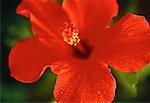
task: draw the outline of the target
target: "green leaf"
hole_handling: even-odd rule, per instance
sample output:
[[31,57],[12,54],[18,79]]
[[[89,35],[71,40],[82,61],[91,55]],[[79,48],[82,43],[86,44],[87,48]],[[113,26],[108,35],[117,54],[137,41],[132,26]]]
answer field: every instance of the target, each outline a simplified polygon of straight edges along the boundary
[[137,72],[137,77],[139,81],[140,83],[140,81],[144,81],[149,75],[150,77],[150,64],[146,66],[145,65],[144,69],[140,70],[141,71]]
[[122,72],[118,71],[112,67],[109,66],[109,68],[111,68],[112,73],[114,76],[116,80],[117,84],[117,90],[116,97],[116,101],[120,101],[125,100],[125,101],[130,100],[134,98],[136,98],[137,94],[138,96],[138,91],[137,91],[140,85],[139,83],[145,80],[150,74],[150,65],[147,65],[147,66],[140,70],[141,71],[135,72],[131,72],[125,73],[127,72]]
[[8,25],[7,26],[6,31],[3,35],[5,40],[4,41],[8,47],[12,47],[15,43],[21,40],[23,40],[32,36],[33,35],[31,31],[30,25],[28,20],[23,17],[19,16],[16,16],[14,23],[12,20],[12,24]]
[[134,72],[128,73],[120,72],[111,67],[112,71],[113,74],[115,78],[117,83],[117,87],[118,91],[117,92],[117,97],[116,95],[117,99],[124,98],[132,98],[136,96],[137,94],[137,86],[136,86],[138,82],[137,74]]

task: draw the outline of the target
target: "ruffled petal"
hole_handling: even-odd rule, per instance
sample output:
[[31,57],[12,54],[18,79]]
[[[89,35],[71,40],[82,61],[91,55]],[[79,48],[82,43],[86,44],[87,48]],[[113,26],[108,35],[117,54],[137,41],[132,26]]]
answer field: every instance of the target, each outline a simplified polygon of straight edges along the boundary
[[35,35],[47,35],[52,36],[52,37],[56,35],[50,35],[53,34],[59,34],[56,36],[60,36],[59,33],[61,27],[63,23],[63,22],[68,20],[67,14],[62,10],[61,5],[57,4],[56,1],[52,0],[22,0],[22,1],[19,5],[16,11],[17,13],[22,15],[30,19],[31,26],[33,31]]
[[[33,38],[22,41],[17,43],[12,49],[9,56],[9,65],[12,78],[13,77],[17,80],[25,83],[29,83],[37,81],[43,73],[47,67],[47,66],[52,64],[54,62],[63,59],[65,55],[65,58],[67,58],[67,54],[65,54],[65,52],[65,47],[57,41],[51,40],[51,42],[46,39],[38,37],[34,38]],[[58,46],[60,46],[63,48],[58,48]]]
[[115,94],[115,89],[116,87],[115,80],[111,74],[109,69],[102,65],[95,62],[91,62],[81,61],[79,62],[75,62],[71,64],[70,64],[71,62],[65,64],[65,63],[59,66],[60,68],[61,66],[61,70],[53,71],[58,74],[57,75],[57,78],[54,90],[54,94],[56,101],[61,103],[65,102],[70,103],[81,103],[79,102],[86,103],[105,103],[112,102],[114,98]]
[[[93,31],[93,29],[97,28],[102,30],[102,29],[106,28],[106,27],[113,17],[117,15],[118,13],[118,5],[116,0],[64,0],[63,4],[63,8],[66,10],[70,17],[73,21],[74,22],[80,27],[78,28],[86,28],[87,30],[90,29]],[[92,34],[90,35],[95,35],[93,34]]]
[[101,49],[103,52],[100,57],[108,64],[112,66],[121,71],[126,72],[134,72],[139,70],[143,67],[150,62],[150,59],[148,55],[150,54],[150,28],[148,23],[145,19],[145,18],[141,16],[137,16],[129,13],[127,13],[123,18],[116,23],[113,27],[109,29],[109,33],[107,35],[106,33],[107,37],[104,47],[104,48]]

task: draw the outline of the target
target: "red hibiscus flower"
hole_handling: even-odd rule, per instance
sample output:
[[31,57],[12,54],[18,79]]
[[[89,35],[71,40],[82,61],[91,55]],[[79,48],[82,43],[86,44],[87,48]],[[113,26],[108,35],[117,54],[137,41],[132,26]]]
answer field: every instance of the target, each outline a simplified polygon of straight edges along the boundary
[[124,72],[135,72],[141,69],[144,65],[148,64],[150,60],[148,56],[150,52],[150,29],[149,25],[146,20],[142,16],[138,16],[128,13],[121,19],[111,27],[107,26],[113,17],[117,15],[118,11],[118,6],[116,0],[64,0],[62,5],[58,4],[53,0],[23,0],[19,5],[17,9],[17,13],[29,18],[34,37],[20,42],[15,45],[11,51],[9,57],[9,65],[12,77],[22,82],[29,83],[37,81],[46,69],[50,67],[53,72],[57,74],[57,78],[54,93],[57,102],[112,102],[114,98],[116,85],[115,80],[111,74],[110,69],[108,69],[108,65],[115,67],[118,70]]

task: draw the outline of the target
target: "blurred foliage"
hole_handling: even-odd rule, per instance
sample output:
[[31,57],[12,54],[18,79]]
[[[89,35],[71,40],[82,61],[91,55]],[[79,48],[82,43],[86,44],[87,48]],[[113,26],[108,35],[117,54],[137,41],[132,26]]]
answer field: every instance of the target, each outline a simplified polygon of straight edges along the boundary
[[31,33],[30,25],[28,20],[24,18],[16,17],[16,21],[14,21],[14,24],[12,20],[12,24],[10,24],[6,31],[6,34],[10,34],[5,37],[6,39],[7,37],[7,41],[4,42],[10,47],[11,47],[18,41],[28,38],[32,36],[32,31]]
[[[21,83],[15,80],[9,76],[8,61],[8,55],[11,47],[17,42],[24,39],[28,38],[32,36],[32,30],[31,32],[29,21],[25,18],[16,14],[15,15],[15,10],[20,0],[2,0],[2,29],[1,33],[2,37],[2,66],[1,70],[2,82],[2,89],[1,93],[2,93],[1,97],[3,102],[8,102],[12,103],[17,101],[20,102],[29,102],[27,101],[34,102],[50,102],[48,101],[54,102],[53,91],[54,86],[56,77],[55,73],[54,75],[50,70],[47,70],[39,81],[35,83],[31,84],[27,84]],[[145,68],[138,72],[130,73],[126,73],[120,72],[111,67],[110,67],[114,76],[116,79],[117,84],[116,97],[114,102],[137,101],[150,101],[149,96],[150,98],[150,90],[149,88],[150,84],[149,79],[150,81],[150,66],[146,66]],[[126,12],[130,12],[138,14],[139,13],[144,14],[144,12],[138,12],[139,10],[138,5],[139,5],[137,0],[118,0],[120,6],[119,10],[119,14],[120,15],[115,18],[114,18],[111,24],[115,23],[118,19],[122,17]],[[57,0],[60,4],[64,0]],[[140,2],[143,1],[144,3],[144,0],[139,0]],[[146,14],[144,15],[148,15],[150,14]]]
[[63,1],[64,0],[56,0],[60,5]]
[[[141,91],[139,92],[139,87],[140,87],[141,83],[141,82],[145,81],[149,76],[150,78],[150,65],[147,65],[147,66],[140,70],[141,71],[135,72],[129,72],[131,73],[122,72],[118,71],[112,67],[109,67],[111,70],[116,80],[117,84],[117,92],[115,101],[117,102],[119,101],[123,101],[121,100],[126,101],[135,101],[139,98],[138,95]],[[146,92],[149,96],[149,91],[145,92],[146,95]],[[147,97],[144,97],[148,99],[148,95]],[[144,89],[142,88],[140,88],[140,89]]]

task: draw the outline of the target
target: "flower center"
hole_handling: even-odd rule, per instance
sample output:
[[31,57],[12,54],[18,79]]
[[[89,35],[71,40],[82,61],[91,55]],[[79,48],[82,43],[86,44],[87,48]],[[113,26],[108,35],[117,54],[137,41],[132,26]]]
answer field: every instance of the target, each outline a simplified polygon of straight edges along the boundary
[[73,49],[74,56],[81,59],[85,59],[89,58],[93,50],[93,46],[88,43],[88,41],[86,41],[82,40],[79,45],[78,45],[74,48]]
[[80,41],[80,39],[78,34],[78,30],[76,28],[74,24],[67,22],[65,22],[64,25],[64,27],[62,31],[62,36],[64,41],[68,44],[75,46],[77,46],[77,45]]
[[75,25],[72,23],[68,22],[64,22],[63,28],[61,29],[61,33],[64,41],[68,44],[71,45],[73,56],[74,56],[81,59],[85,59],[89,58],[91,53],[93,49],[94,48],[90,45],[89,44],[89,43],[82,38],[82,40],[80,40],[79,36],[79,32]]

